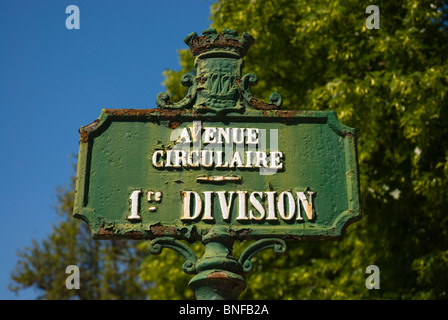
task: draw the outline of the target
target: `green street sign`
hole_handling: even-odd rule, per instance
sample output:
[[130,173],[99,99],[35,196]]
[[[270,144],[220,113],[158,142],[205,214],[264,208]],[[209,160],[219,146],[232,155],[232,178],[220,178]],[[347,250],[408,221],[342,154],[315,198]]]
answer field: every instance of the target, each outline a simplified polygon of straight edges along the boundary
[[328,238],[338,237],[346,225],[360,216],[354,130],[341,125],[334,112],[306,111],[254,110],[222,117],[205,117],[193,111],[153,109],[149,110],[105,109],[94,123],[81,129],[81,136],[75,214],[88,222],[95,238],[121,238],[150,239],[162,235],[191,239],[203,233],[213,225],[229,226],[236,239],[279,237],[287,239]]
[[[103,109],[98,119],[80,129],[80,142],[74,211],[74,216],[87,222],[95,239],[125,238],[134,239],[152,239],[150,253],[158,254],[163,246],[175,249],[185,257],[184,272],[199,273],[190,284],[199,298],[214,295],[210,288],[220,286],[223,269],[235,292],[228,293],[228,285],[223,286],[223,297],[237,297],[246,284],[240,275],[251,270],[250,258],[260,250],[273,247],[276,253],[283,253],[286,248],[284,240],[322,240],[340,238],[347,226],[361,217],[355,130],[340,123],[334,111],[281,110],[282,96],[274,92],[267,103],[257,99],[252,94],[250,88],[258,83],[255,74],[242,74],[243,58],[254,40],[248,33],[238,36],[236,31],[225,29],[219,35],[215,29],[208,29],[200,36],[193,32],[184,39],[195,58],[195,72],[182,75],[181,83],[187,88],[185,98],[173,104],[167,94],[161,93],[156,97],[157,109]],[[230,257],[233,240],[258,240],[244,252],[238,261]],[[179,240],[202,241],[206,247],[204,257],[200,260]]]

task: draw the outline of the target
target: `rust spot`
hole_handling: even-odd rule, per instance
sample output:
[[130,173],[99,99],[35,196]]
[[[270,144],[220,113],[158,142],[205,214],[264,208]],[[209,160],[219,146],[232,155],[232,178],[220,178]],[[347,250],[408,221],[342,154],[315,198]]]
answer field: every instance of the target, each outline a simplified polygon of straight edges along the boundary
[[198,176],[197,178],[197,182],[223,182],[230,181],[237,182],[241,182],[241,176]]
[[296,114],[296,111],[294,110],[278,110],[275,112],[276,116],[277,116],[281,118],[294,118]]
[[126,116],[124,115],[131,116],[148,116],[152,114],[158,110],[156,109],[106,109],[106,113],[113,116]]
[[168,125],[170,129],[176,129],[181,123],[180,121],[172,120],[168,123],[170,124]]
[[247,46],[243,46],[238,40],[226,37],[223,33],[221,33],[211,42],[209,37],[206,35],[197,36],[193,38],[190,45],[193,56],[196,56],[200,54],[208,51],[215,48],[233,48],[239,55],[244,56],[247,52]]
[[[109,115],[116,117],[151,117],[170,120],[169,127],[173,129],[177,128],[181,123],[181,121],[172,119],[177,116],[186,114],[187,110],[183,109],[164,109],[159,108],[155,109],[105,109],[105,112]],[[82,126],[79,130],[80,136],[80,141],[85,143],[89,141],[91,133],[95,131],[100,121],[101,120],[97,119],[86,126]],[[197,115],[195,113],[190,111],[193,117]]]
[[235,78],[235,82],[238,86],[240,84],[242,79],[241,78],[240,76],[236,76]]
[[271,110],[278,109],[278,107],[276,105],[267,103],[252,97],[251,97],[248,103],[256,109],[261,110]]
[[96,120],[89,124],[80,128],[79,131],[81,140],[84,142],[88,142],[90,133],[94,131],[100,121],[101,120],[97,119]]
[[228,276],[225,272],[219,271],[211,273],[207,277],[207,279],[227,279],[228,277]]
[[181,109],[168,109],[156,108],[154,109],[105,109],[106,113],[110,115],[119,117],[123,116],[142,117],[146,117],[150,116],[155,117],[166,118],[168,119],[176,116],[185,114],[187,110]]
[[171,109],[173,110],[165,109],[158,109],[160,116],[160,117],[165,118],[169,118],[174,117],[180,115],[182,115],[186,113],[186,110],[184,109]]
[[240,241],[249,239],[251,238],[251,234],[253,230],[251,229],[245,229],[247,228],[236,231],[232,230],[231,229],[231,233],[232,237],[236,239],[236,240],[240,240]]
[[239,295],[246,287],[246,283],[243,279],[235,277],[235,275],[229,274],[225,272],[221,271],[214,271],[207,275],[206,279],[209,281],[208,285],[212,287],[218,294],[229,299],[237,299]]
[[132,239],[139,240],[144,238],[143,233],[139,231],[129,231],[124,234],[126,238]]
[[342,133],[343,137],[347,137],[348,136],[354,138],[356,138],[356,135],[351,132],[347,131],[343,131]]
[[104,228],[103,224],[99,229],[97,233],[98,236],[111,236],[113,235],[113,231],[111,230],[114,228]]
[[150,229],[151,233],[155,236],[158,236],[175,235],[177,230],[176,227],[165,227],[159,223],[151,226],[150,225]]

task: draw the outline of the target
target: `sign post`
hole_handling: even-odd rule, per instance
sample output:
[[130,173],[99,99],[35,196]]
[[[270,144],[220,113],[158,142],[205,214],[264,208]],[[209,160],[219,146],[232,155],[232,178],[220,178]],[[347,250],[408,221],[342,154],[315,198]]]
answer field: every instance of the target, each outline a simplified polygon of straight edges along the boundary
[[[155,109],[103,109],[98,119],[80,129],[80,143],[74,212],[74,216],[87,222],[95,239],[125,238],[150,240],[150,254],[159,254],[163,248],[170,248],[181,254],[186,260],[182,267],[184,272],[195,275],[188,284],[198,299],[236,299],[246,286],[244,275],[252,270],[251,257],[261,250],[272,248],[276,254],[285,254],[287,241],[339,239],[348,225],[361,218],[355,130],[340,123],[334,111],[281,110],[282,96],[274,92],[267,103],[257,99],[251,94],[251,86],[257,85],[257,77],[253,74],[242,75],[243,58],[255,40],[248,33],[238,36],[236,31],[225,29],[220,33],[208,28],[200,37],[194,32],[184,39],[195,59],[195,72],[182,75],[181,82],[186,88],[186,96],[180,102],[171,102],[167,94],[161,93],[157,96]],[[255,240],[237,260],[231,253],[235,240]],[[184,241],[191,243],[201,241],[206,248],[200,260]]]

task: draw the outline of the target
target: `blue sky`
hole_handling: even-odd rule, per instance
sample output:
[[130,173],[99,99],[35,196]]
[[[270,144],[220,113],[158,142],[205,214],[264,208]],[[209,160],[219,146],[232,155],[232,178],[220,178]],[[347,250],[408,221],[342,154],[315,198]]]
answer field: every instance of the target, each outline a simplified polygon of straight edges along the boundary
[[[17,261],[17,251],[31,244],[32,239],[40,240],[46,236],[58,219],[53,207],[56,203],[56,186],[69,186],[70,177],[73,173],[70,156],[78,152],[79,127],[90,123],[98,117],[102,108],[154,108],[157,94],[164,91],[162,72],[166,69],[179,69],[177,50],[188,47],[182,42],[185,36],[194,31],[199,34],[209,27],[210,0],[120,0],[0,0],[0,134],[2,138],[0,189],[1,200],[0,247],[0,299],[34,299],[38,294],[33,290],[25,290],[17,296],[7,289],[12,271]],[[68,5],[77,5],[80,11],[80,30],[67,30],[65,23],[68,16],[65,12]]]

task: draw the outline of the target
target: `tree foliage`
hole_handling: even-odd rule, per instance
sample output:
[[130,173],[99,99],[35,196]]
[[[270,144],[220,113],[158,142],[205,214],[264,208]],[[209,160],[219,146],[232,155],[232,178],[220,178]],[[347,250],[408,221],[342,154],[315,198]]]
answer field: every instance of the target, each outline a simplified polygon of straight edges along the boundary
[[[448,7],[446,1],[378,1],[374,3],[380,10],[380,30],[365,28],[367,3],[351,1],[298,1],[282,0],[254,1],[221,0],[214,4],[212,10],[212,26],[220,30],[227,28],[250,33],[256,40],[245,59],[245,73],[256,73],[260,82],[252,89],[254,96],[266,101],[271,92],[280,92],[284,99],[284,109],[299,109],[335,110],[341,122],[357,129],[363,220],[349,227],[343,240],[336,242],[303,243],[290,244],[286,257],[275,259],[270,251],[253,258],[256,268],[248,278],[248,287],[242,298],[303,299],[353,299],[386,298],[400,299],[447,298],[448,278],[448,228],[447,204],[448,178],[448,104],[447,95],[448,69],[447,61],[448,47]],[[187,50],[180,50],[181,70],[165,72],[167,90],[173,94],[172,101],[182,98],[184,93],[178,84],[181,74],[192,71],[193,61]],[[373,263],[380,268],[381,290],[367,290],[365,286],[365,268]],[[147,258],[144,265],[155,263]]]
[[[19,260],[11,276],[12,282],[9,287],[13,291],[18,292],[22,289],[32,287],[38,289],[39,294],[38,299],[48,299],[52,300],[61,299],[146,299],[149,285],[139,279],[139,269],[144,253],[138,249],[135,243],[117,240],[107,241],[97,241],[93,240],[87,224],[72,217],[74,196],[74,177],[69,189],[58,188],[58,204],[56,208],[59,218],[48,237],[40,242],[33,239],[31,246],[23,248],[19,253]],[[66,279],[71,275],[65,272],[68,265],[74,265],[79,268],[80,282],[80,289],[66,289]]]
[[[284,99],[284,109],[335,110],[341,122],[357,129],[358,156],[363,214],[363,219],[348,228],[341,241],[288,243],[287,254],[277,259],[270,250],[260,253],[253,258],[254,270],[247,278],[248,286],[240,298],[249,299],[446,299],[448,287],[448,109],[448,7],[445,1],[410,0],[400,1],[374,1],[380,10],[380,29],[367,29],[365,25],[367,3],[351,1],[255,0],[249,1],[219,0],[212,7],[211,15],[212,25],[220,31],[224,28],[250,33],[256,40],[245,59],[244,73],[256,73],[260,82],[252,90],[255,97],[267,102],[270,92],[280,92]],[[31,285],[43,289],[45,298],[121,298],[192,299],[194,294],[186,287],[190,276],[181,273],[182,257],[166,249],[157,257],[147,256],[147,243],[123,242],[93,242],[85,228],[65,217],[47,239],[23,250],[13,277],[16,290]],[[180,101],[186,93],[179,83],[182,74],[193,71],[193,59],[188,49],[179,50],[180,70],[168,70],[164,73],[167,90],[172,96],[171,101]],[[60,290],[66,279],[65,266],[81,262],[85,264],[81,268],[81,289],[77,291]],[[381,290],[366,290],[366,267],[376,264],[380,268]],[[70,217],[73,191],[62,192],[60,212]],[[248,243],[235,243],[234,253],[237,258]],[[191,246],[199,253],[201,244]]]

